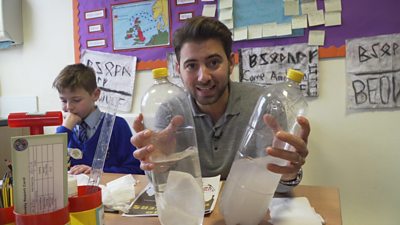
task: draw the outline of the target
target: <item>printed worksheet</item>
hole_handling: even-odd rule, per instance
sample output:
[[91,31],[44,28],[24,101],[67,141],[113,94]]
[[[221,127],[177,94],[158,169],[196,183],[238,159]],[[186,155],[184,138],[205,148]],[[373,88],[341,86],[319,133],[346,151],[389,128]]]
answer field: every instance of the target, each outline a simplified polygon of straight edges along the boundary
[[65,207],[68,201],[67,192],[67,138],[66,134],[51,134],[47,135],[19,136],[11,138],[14,188],[14,205],[16,213],[25,214],[40,214],[54,211]]

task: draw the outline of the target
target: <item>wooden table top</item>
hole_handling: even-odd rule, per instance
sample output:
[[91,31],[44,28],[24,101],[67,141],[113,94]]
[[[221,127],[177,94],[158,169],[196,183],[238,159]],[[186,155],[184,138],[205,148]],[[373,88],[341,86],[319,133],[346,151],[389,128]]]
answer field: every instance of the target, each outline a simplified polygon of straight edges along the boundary
[[[299,185],[288,195],[282,197],[306,197],[309,201],[311,205],[315,210],[318,213],[323,217],[327,225],[342,225],[342,221],[341,212],[339,190],[334,187]],[[129,225],[136,224],[157,225],[161,225],[157,217],[124,217],[119,214],[109,213],[105,213],[105,224],[116,225]],[[203,223],[203,225],[225,225],[224,221],[217,204],[214,210],[211,214],[205,216]],[[133,175],[138,182],[135,188],[135,192],[138,193],[147,185],[147,177],[143,175]],[[122,174],[116,174],[104,173],[101,182],[103,184],[122,176]],[[267,222],[269,217],[269,216],[268,215],[259,225],[271,225]]]

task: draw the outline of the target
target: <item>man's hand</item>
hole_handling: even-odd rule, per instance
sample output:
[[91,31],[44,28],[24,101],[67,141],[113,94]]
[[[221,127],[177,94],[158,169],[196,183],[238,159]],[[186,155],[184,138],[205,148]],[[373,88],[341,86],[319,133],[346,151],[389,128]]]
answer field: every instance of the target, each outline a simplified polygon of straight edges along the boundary
[[176,143],[175,136],[175,132],[179,126],[183,124],[184,120],[182,116],[174,116],[169,125],[163,130],[159,132],[155,132],[148,129],[144,129],[143,120],[143,116],[141,113],[135,120],[133,125],[134,129],[137,133],[131,139],[131,143],[137,148],[132,155],[141,162],[140,166],[142,170],[150,170],[154,169],[155,164],[151,162],[153,158],[162,157],[171,153],[174,152]]
[[[301,128],[299,136],[294,135],[287,132],[283,131],[279,125],[272,116],[268,115],[264,115],[264,121],[273,131],[277,140],[274,140],[273,147],[268,147],[266,150],[269,155],[279,158],[284,159],[288,161],[288,165],[281,166],[274,164],[268,164],[267,169],[273,172],[277,173],[282,174],[281,180],[286,181],[292,180],[296,178],[297,174],[301,167],[305,164],[305,160],[308,154],[307,141],[308,143],[308,137],[310,133],[310,128],[309,121],[304,117],[300,116],[296,119]],[[292,146],[291,151],[284,150],[282,146],[278,144],[274,146],[274,143],[285,142]]]

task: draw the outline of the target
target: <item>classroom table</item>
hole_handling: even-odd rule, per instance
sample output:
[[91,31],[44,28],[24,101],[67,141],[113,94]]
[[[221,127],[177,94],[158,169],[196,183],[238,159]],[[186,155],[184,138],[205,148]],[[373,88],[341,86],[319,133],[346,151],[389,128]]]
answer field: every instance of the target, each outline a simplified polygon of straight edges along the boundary
[[[315,211],[323,217],[326,223],[325,225],[340,225],[342,224],[340,203],[339,190],[334,187],[299,185],[290,193],[286,195],[282,195],[277,197],[306,197],[309,201],[312,207],[314,207]],[[161,225],[157,217],[124,217],[120,214],[110,213],[105,213],[105,224],[114,225],[127,225],[136,224],[157,225]],[[203,225],[225,225],[223,218],[219,211],[218,202],[214,210],[211,214],[205,216],[203,223]],[[135,188],[135,192],[138,193],[147,185],[147,177],[143,175],[133,175],[138,182]],[[104,173],[100,182],[104,184],[123,175],[121,174]],[[269,217],[267,215],[260,225],[272,225],[267,222]]]

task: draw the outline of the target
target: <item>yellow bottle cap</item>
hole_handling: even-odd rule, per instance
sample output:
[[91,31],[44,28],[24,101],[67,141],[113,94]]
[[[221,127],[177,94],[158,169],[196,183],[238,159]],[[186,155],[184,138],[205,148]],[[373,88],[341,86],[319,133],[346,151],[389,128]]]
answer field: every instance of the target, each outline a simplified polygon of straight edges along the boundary
[[153,78],[156,79],[166,77],[168,76],[168,72],[167,68],[156,68],[158,69],[153,69],[152,72]]
[[300,71],[292,69],[288,69],[287,73],[287,77],[292,80],[296,82],[300,83],[304,76],[304,73]]

